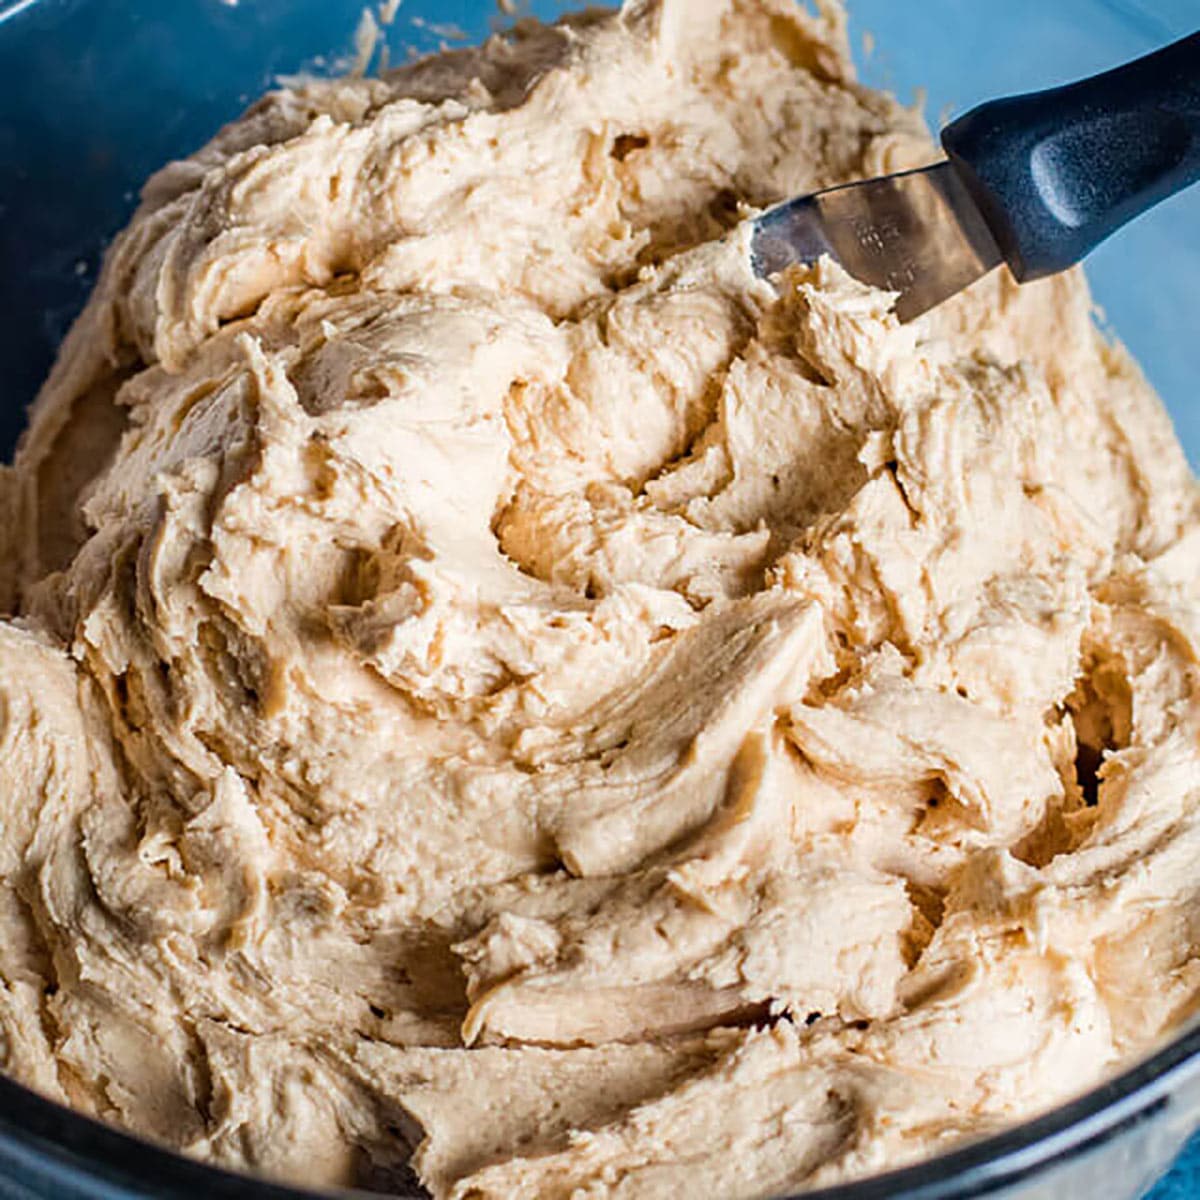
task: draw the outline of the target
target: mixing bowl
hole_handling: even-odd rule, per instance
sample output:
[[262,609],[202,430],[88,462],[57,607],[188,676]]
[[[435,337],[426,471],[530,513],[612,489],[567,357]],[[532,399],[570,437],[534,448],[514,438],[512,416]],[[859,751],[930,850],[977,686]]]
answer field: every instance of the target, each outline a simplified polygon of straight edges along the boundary
[[[362,11],[360,0],[19,0],[0,0],[0,364],[6,392],[0,411],[0,440],[9,451],[56,345],[89,291],[105,242],[132,211],[139,183],[160,163],[195,147],[284,72],[336,69],[352,55],[352,34]],[[973,0],[852,0],[852,37],[865,79],[911,100],[921,87],[931,123],[991,96],[1047,86],[1100,70],[1193,30],[1196,0],[1012,0],[993,6]],[[889,1176],[810,1195],[811,1200],[946,1200],[969,1197],[1131,1200],[1149,1188],[1200,1124],[1200,1029],[1188,1029],[1159,1052],[1074,1102],[1023,1126]],[[0,1199],[235,1197],[300,1200],[302,1192],[189,1162],[78,1116],[0,1077]],[[1200,263],[1200,193],[1185,194],[1143,218],[1096,254],[1088,265],[1103,320],[1128,344],[1168,403],[1193,463],[1200,463],[1200,405],[1192,382],[1200,379],[1200,345],[1195,316]],[[491,0],[405,0],[385,39],[392,59],[486,33],[500,18]],[[1155,1200],[1181,1200],[1200,1191],[1200,1144],[1155,1193]],[[567,5],[537,0],[532,11],[549,18]]]

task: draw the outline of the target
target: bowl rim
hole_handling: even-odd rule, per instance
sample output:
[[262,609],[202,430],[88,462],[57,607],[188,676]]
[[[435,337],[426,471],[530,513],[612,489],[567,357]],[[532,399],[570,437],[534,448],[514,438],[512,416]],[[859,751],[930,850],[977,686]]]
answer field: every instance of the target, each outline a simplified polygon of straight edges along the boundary
[[[783,1200],[972,1200],[984,1197],[1084,1155],[1169,1109],[1173,1090],[1186,1079],[1200,1075],[1200,1021],[1188,1027],[1154,1053],[1069,1102],[1035,1118],[908,1166],[847,1183],[797,1193]],[[99,1200],[192,1200],[198,1194],[218,1200],[309,1200],[376,1195],[353,1189],[310,1190],[257,1175],[235,1171],[188,1157],[70,1109],[5,1076],[0,1076],[0,1166],[11,1167],[32,1195],[95,1197]],[[1200,1113],[1179,1127],[1189,1135],[1200,1123]],[[38,1184],[53,1190],[39,1193]]]

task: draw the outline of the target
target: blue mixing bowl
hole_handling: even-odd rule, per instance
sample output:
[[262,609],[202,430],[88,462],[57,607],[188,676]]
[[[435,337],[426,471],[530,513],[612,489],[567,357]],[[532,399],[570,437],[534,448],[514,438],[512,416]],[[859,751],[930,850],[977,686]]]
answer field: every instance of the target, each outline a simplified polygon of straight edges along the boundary
[[[0,441],[9,452],[59,340],[86,298],[107,240],[131,214],[140,182],[165,161],[194,149],[283,73],[328,69],[349,54],[363,0],[0,0],[0,372],[8,397],[0,409]],[[864,78],[909,100],[922,88],[931,123],[994,96],[1044,87],[1098,71],[1193,31],[1200,19],[1196,0],[868,0],[851,0],[854,42]],[[1200,1124],[1200,1030],[1191,1029],[1149,1059],[1080,1099],[1024,1126],[892,1175],[807,1196],[812,1200],[948,1200],[987,1196],[1003,1200],[1132,1200],[1152,1186]],[[0,1077],[0,1200],[127,1200],[131,1198],[301,1200],[301,1192],[192,1163],[80,1117]],[[1166,401],[1194,464],[1200,462],[1200,331],[1195,314],[1200,265],[1200,192],[1182,195],[1135,223],[1093,256],[1088,266],[1104,321],[1129,345]],[[480,38],[498,18],[492,0],[405,0],[386,38],[393,59],[463,37]],[[1196,1145],[1153,1194],[1155,1200],[1200,1196],[1200,1148]],[[550,18],[570,5],[533,0],[532,12]]]

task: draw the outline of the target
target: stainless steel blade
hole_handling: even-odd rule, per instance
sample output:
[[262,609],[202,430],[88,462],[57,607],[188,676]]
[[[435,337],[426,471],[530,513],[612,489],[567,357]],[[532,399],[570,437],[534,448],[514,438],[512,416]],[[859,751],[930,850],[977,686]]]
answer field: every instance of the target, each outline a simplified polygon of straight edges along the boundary
[[998,246],[954,167],[948,161],[924,169],[847,185],[790,201],[771,209],[756,220],[752,243],[753,267],[765,279],[795,263],[813,263],[823,254],[830,254],[856,279],[900,294],[895,307],[901,321],[909,321],[960,291],[1004,261]]

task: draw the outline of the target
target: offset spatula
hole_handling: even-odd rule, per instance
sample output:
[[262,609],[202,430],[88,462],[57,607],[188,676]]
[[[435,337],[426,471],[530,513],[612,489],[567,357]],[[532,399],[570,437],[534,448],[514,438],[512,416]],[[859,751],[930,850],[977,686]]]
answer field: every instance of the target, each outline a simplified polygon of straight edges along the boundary
[[949,159],[929,168],[843,186],[784,203],[756,219],[752,242],[753,266],[764,279],[795,263],[811,263],[828,253],[861,281],[899,293],[895,311],[906,322],[939,304],[1004,262],[1021,283],[1057,273],[1081,261],[1093,248],[1142,212],[1200,179],[1200,37],[1198,33],[1135,62],[1070,86],[985,103],[945,128],[940,139]]

